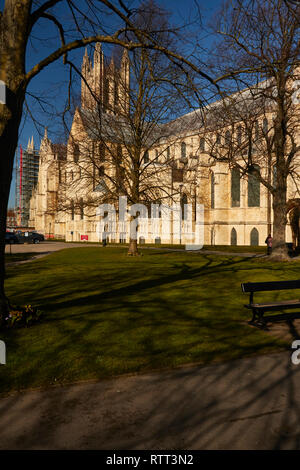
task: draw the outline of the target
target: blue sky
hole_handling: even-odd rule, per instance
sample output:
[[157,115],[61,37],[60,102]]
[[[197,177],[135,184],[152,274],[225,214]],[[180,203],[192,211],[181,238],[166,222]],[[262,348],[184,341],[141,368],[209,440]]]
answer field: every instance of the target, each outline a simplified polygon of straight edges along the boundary
[[[33,136],[36,149],[39,148],[44,126],[48,126],[49,137],[54,141],[58,141],[62,139],[62,129],[61,120],[56,113],[64,108],[67,98],[68,68],[59,60],[52,64],[41,72],[31,83],[28,90],[27,104],[29,111],[24,106],[24,118],[20,128],[18,150],[18,156],[20,152],[20,144],[25,149],[28,143],[28,139]],[[39,41],[34,40],[29,44],[27,54],[27,71],[36,63],[53,51],[59,44],[55,27],[48,20],[42,20],[38,28],[33,31],[34,37],[38,37]],[[194,0],[157,0],[157,3],[172,12],[171,21],[176,24],[181,24],[185,22],[196,14],[195,4]],[[222,0],[200,0],[201,13],[205,22],[220,7]],[[70,54],[70,58],[80,67],[84,50],[78,49]],[[14,174],[10,195],[9,206],[13,207],[15,203],[15,176]],[[45,110],[41,100],[41,106],[31,95],[35,95],[48,103]],[[77,79],[74,85],[74,89],[78,94],[79,90],[79,83]],[[64,17],[64,12],[61,6],[59,12],[60,18]],[[0,0],[0,8],[3,8],[4,0]],[[205,37],[204,42],[210,41],[209,37]],[[32,120],[31,115],[35,118],[36,123]]]

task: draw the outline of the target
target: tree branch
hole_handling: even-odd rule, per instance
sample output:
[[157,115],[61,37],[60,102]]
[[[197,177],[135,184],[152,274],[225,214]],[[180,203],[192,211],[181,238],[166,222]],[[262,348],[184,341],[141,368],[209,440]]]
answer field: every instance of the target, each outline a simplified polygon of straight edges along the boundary
[[31,14],[29,28],[29,32],[33,28],[34,24],[38,21],[40,17],[42,17],[45,12],[52,7],[59,3],[63,1],[64,0],[48,0],[36,10]]

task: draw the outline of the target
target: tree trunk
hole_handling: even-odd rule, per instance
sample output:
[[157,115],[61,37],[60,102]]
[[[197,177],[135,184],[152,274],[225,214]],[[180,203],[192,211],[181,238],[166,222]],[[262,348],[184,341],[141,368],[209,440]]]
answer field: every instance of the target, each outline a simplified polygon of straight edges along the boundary
[[286,229],[287,219],[286,196],[286,187],[277,187],[273,195],[273,213],[274,217],[273,226],[273,242],[272,253],[271,258],[278,260],[289,260],[288,252],[286,244]]
[[6,297],[4,288],[5,270],[5,241],[6,223],[6,219],[8,199],[5,189],[3,186],[3,175],[1,170],[0,177],[0,326],[3,319],[8,313],[8,300]]
[[0,110],[0,126],[3,130],[0,136],[0,147],[1,151],[0,160],[0,322],[4,315],[8,313],[9,302],[5,294],[4,281],[5,283],[5,241],[6,225],[7,209],[13,170],[14,157],[18,140],[18,131],[21,118],[22,109],[24,98],[24,94],[20,92],[20,96],[13,94],[8,98],[9,102],[8,107],[12,112],[8,116],[7,111],[7,107],[3,105],[3,110]]
[[281,71],[276,78],[277,82],[277,89],[278,95],[276,99],[277,106],[276,115],[274,122],[274,147],[276,159],[276,166],[277,172],[275,189],[273,193],[273,213],[274,217],[273,226],[273,237],[272,258],[279,260],[289,260],[288,252],[286,244],[287,207],[287,180],[289,172],[285,157],[287,153],[287,125],[288,119],[286,105],[286,86],[287,86],[285,74]]
[[5,293],[4,285],[5,279],[5,239],[7,208],[12,177],[13,169],[14,157],[18,141],[18,134],[27,84],[25,82],[25,54],[29,31],[30,13],[32,5],[32,0],[5,0],[4,7],[0,20],[0,78],[4,83],[6,87],[6,100],[5,104],[0,104],[0,220],[0,319],[7,314],[9,307],[9,303]]
[[130,219],[130,238],[128,251],[128,255],[131,256],[138,256],[139,254],[137,244],[137,227],[138,229],[136,222],[137,216],[131,216]]
[[131,239],[130,239],[128,251],[128,255],[131,256],[138,256],[139,254],[138,248],[137,245],[137,240]]

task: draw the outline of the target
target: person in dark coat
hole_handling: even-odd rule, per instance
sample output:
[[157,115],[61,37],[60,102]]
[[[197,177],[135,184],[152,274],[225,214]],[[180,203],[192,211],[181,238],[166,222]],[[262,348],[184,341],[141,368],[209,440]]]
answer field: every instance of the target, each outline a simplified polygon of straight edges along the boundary
[[267,245],[267,255],[270,255],[272,252],[272,243],[273,239],[271,235],[272,234],[269,234],[265,241],[265,242]]

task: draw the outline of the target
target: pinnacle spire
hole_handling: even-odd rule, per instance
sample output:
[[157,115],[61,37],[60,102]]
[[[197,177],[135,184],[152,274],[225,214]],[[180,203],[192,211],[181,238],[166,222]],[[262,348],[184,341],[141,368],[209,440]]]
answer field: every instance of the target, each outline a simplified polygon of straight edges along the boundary
[[33,135],[32,138],[29,138],[27,149],[28,150],[34,150],[34,146]]
[[82,68],[86,67],[88,65],[89,68],[90,66],[90,62],[87,50],[87,48],[85,48],[85,52],[82,63]]
[[113,72],[115,69],[115,64],[113,56],[112,55],[109,66],[109,70]]
[[94,64],[98,62],[98,63],[101,62],[101,57],[103,53],[102,52],[102,47],[100,42],[97,42],[95,46],[94,55]]
[[101,49],[102,47],[100,42],[97,42],[95,46],[95,51],[99,53],[101,53]]
[[123,61],[128,60],[128,52],[127,48],[124,48],[122,56],[122,58],[121,62],[125,62]]

